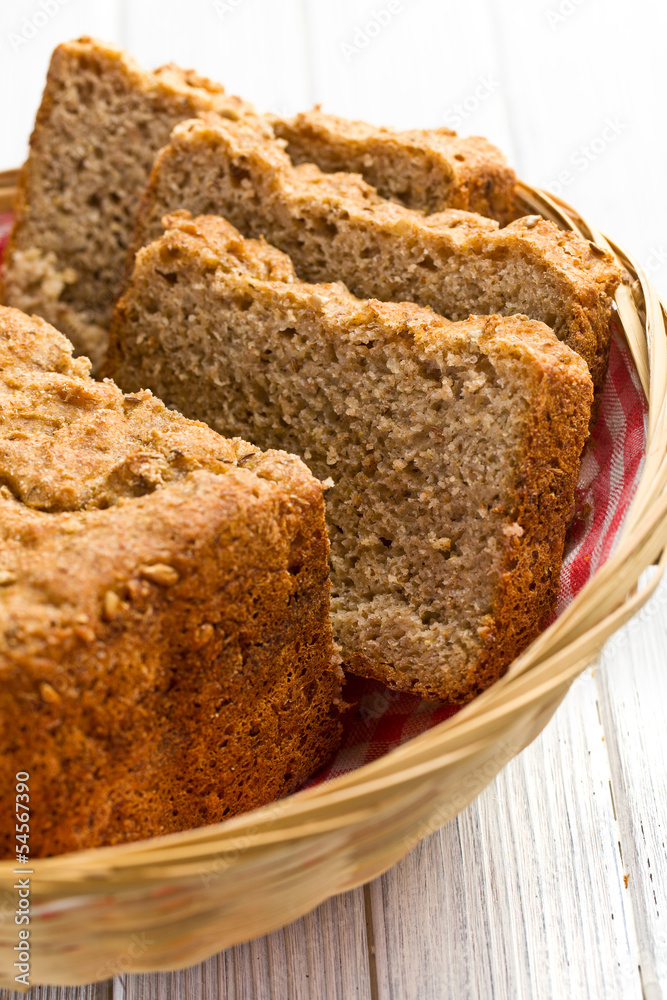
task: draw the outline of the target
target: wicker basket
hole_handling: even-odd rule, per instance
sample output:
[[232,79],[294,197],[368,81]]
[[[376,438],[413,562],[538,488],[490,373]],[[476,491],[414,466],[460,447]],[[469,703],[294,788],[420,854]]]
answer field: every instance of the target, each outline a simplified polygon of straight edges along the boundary
[[[503,678],[456,715],[364,767],[266,807],[214,826],[118,847],[99,849],[34,862],[31,878],[31,983],[81,984],[106,978],[119,971],[141,972],[176,969],[199,962],[223,948],[266,933],[302,915],[328,897],[374,878],[404,856],[419,840],[463,810],[513,756],[532,741],[550,719],[575,677],[595,659],[604,643],[650,597],[667,560],[667,345],[664,311],[657,294],[633,259],[563,203],[523,184],[519,190],[527,212],[538,213],[612,251],[635,282],[621,287],[617,296],[618,317],[648,401],[648,433],[645,463],[634,499],[612,555],[559,618],[514,663]],[[0,984],[14,989],[16,879],[13,862],[1,862]],[[15,176],[0,174],[0,209],[9,206]],[[649,585],[638,590],[639,575],[652,564],[659,566]]]

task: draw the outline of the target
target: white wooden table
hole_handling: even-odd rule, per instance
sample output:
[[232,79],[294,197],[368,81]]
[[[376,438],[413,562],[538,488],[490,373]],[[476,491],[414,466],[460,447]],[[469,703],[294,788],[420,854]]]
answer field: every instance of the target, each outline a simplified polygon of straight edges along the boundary
[[[110,982],[79,989],[34,988],[34,996],[57,998],[276,1000],[476,1000],[480,998],[657,999],[667,995],[667,724],[667,587],[664,583],[648,607],[609,644],[598,668],[580,678],[544,734],[506,769],[473,805],[376,882],[333,899],[278,933],[220,954],[200,967],[172,975],[136,976],[128,954],[127,973]],[[557,191],[633,252],[659,287],[667,291],[667,231],[664,44],[667,6],[639,0],[531,0],[230,0],[41,0],[12,0],[0,9],[1,170],[21,163],[51,49],[60,40],[88,33],[125,45],[147,67],[171,60],[196,67],[263,108],[287,112],[322,102],[327,110],[398,126],[451,124],[463,133],[484,133],[504,148],[522,177]]]

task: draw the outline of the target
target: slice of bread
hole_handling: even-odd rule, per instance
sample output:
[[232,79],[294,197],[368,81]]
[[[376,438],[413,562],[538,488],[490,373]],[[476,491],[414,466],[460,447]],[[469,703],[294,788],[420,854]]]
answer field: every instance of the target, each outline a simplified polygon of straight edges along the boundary
[[362,121],[351,120],[324,113],[318,107],[290,118],[268,116],[276,135],[285,140],[292,163],[313,162],[324,172],[351,171],[361,174],[383,197],[395,200],[410,208],[432,213],[451,208],[478,213],[506,224],[515,214],[515,195],[516,177],[501,151],[482,137],[459,137],[457,133],[445,128],[400,131],[386,127],[375,127]]
[[263,139],[246,126],[207,115],[176,126],[168,146],[158,155],[140,210],[133,251],[161,234],[161,216],[182,207],[194,214],[222,214],[247,237],[261,236],[290,255],[299,278],[313,282],[341,280],[359,297],[395,301],[415,301],[457,321],[474,314],[525,314],[546,324],[588,363],[596,389],[602,385],[607,368],[613,295],[620,279],[620,271],[609,255],[572,233],[563,232],[535,215],[501,228],[489,218],[453,210],[427,216],[384,199],[358,175],[345,173],[326,174],[310,163],[295,167],[275,140]]
[[261,241],[245,240],[225,219],[177,214],[165,220],[168,232],[139,252],[132,278],[113,319],[108,369],[125,388],[151,387],[176,407],[225,433],[244,434],[264,446],[298,452],[321,480],[332,477],[326,508],[331,546],[333,629],[348,669],[433,698],[465,702],[500,676],[514,657],[538,634],[554,607],[567,522],[573,511],[574,489],[590,413],[592,383],[585,362],[542,324],[523,317],[477,317],[455,324],[418,305],[359,301],[340,284],[307,284],[298,280],[287,257]]
[[165,144],[175,123],[205,110],[234,118],[244,117],[260,128],[269,128],[242,99],[226,94],[221,86],[175,66],[166,66],[153,73],[144,71],[121,49],[87,38],[58,45],[53,54],[30,145],[29,156],[20,176],[13,233],[4,257],[0,301],[43,317],[69,336],[78,352],[87,354],[97,366],[106,348],[106,333],[122,273],[137,206],[157,150]]
[[333,664],[323,487],[296,457],[223,438],[210,429],[169,410],[147,391],[125,396],[113,383],[92,381],[87,359],[72,360],[70,343],[44,321],[0,307],[0,789],[0,858],[16,851],[13,796],[16,771],[29,771],[32,812],[30,852],[32,858],[206,825],[270,801],[298,787],[334,751],[340,737],[338,670]]

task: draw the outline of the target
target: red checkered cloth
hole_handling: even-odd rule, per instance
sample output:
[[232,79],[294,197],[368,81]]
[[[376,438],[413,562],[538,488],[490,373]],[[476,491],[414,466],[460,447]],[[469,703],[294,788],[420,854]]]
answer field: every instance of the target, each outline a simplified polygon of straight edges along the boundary
[[[556,614],[560,614],[611,553],[639,481],[645,453],[647,407],[635,369],[619,330],[614,327],[610,356],[609,371],[594,432],[586,447],[578,484],[576,514],[568,535]],[[345,689],[345,698],[358,706],[347,714],[343,743],[336,756],[309,784],[326,781],[373,761],[395,747],[446,719],[458,711],[456,706],[435,704],[404,693],[393,692],[378,682],[351,677]],[[0,213],[0,255],[4,248],[11,223],[11,215]]]

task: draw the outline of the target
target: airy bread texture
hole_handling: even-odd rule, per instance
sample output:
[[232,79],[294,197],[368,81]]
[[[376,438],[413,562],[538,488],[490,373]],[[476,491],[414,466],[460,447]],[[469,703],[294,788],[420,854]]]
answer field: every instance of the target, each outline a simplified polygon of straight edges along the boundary
[[178,213],[166,219],[167,233],[138,253],[132,280],[113,317],[108,368],[126,388],[151,387],[171,403],[223,432],[245,434],[264,446],[299,451],[318,477],[333,479],[326,506],[331,548],[333,630],[348,669],[432,698],[465,702],[497,678],[541,629],[554,607],[567,522],[573,511],[574,489],[590,413],[593,386],[585,363],[544,325],[524,318],[477,317],[453,324],[422,306],[356,300],[341,284],[307,284],[298,280],[288,258],[262,241],[245,240],[225,219]]
[[264,453],[238,439],[226,440],[209,428],[170,411],[147,391],[125,396],[113,383],[92,381],[87,359],[72,360],[70,343],[45,322],[2,307],[0,319],[0,786],[4,791],[0,822],[0,857],[8,857],[16,847],[12,791],[18,771],[30,772],[30,856],[36,857],[131,840],[216,822],[288,794],[323,763],[339,743],[339,672],[332,662],[326,534],[322,486],[296,457],[272,450]]
[[174,129],[169,144],[157,157],[141,207],[132,250],[160,236],[162,215],[180,209],[224,216],[247,237],[263,237],[290,256],[300,279],[313,282],[341,280],[359,297],[395,301],[413,301],[430,307],[452,320],[464,320],[471,314],[524,314],[544,322],[587,362],[596,388],[601,387],[607,369],[613,296],[621,275],[611,257],[577,236],[560,230],[537,216],[524,218],[500,229],[497,222],[478,215],[451,210],[427,216],[381,198],[359,175],[344,173],[326,174],[310,163],[295,167],[275,140],[263,139],[244,125],[205,115],[201,119],[182,123]]
[[157,150],[166,143],[173,125],[202,111],[213,111],[230,118],[244,118],[271,132],[254,110],[239,98],[228,95],[220,85],[170,64],[152,73],[144,71],[121,49],[87,38],[58,45],[54,52],[30,144],[29,156],[20,176],[13,232],[4,258],[0,301],[47,319],[72,340],[77,351],[90,357],[96,367],[106,348],[106,332],[117,293],[136,211]]
[[451,208],[473,212],[496,219],[504,225],[515,215],[515,195],[516,177],[500,150],[482,137],[461,137],[447,128],[401,131],[324,113],[318,108],[287,118],[268,116],[276,135],[286,141],[288,154],[294,164],[312,162],[325,172],[350,171],[361,174],[383,197],[395,200],[410,208],[432,213]]

